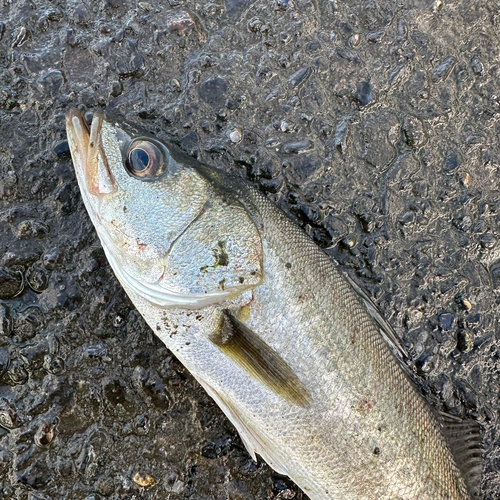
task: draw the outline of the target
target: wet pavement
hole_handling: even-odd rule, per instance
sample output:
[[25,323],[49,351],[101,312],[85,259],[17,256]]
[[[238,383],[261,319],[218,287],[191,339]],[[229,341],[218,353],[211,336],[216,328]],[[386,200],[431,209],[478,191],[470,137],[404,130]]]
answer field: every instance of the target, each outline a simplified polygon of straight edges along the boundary
[[374,300],[403,341],[428,392],[427,397],[448,413],[478,420],[485,428],[484,500],[500,499],[499,396],[500,388],[500,247],[499,146],[499,3],[495,1],[426,0],[392,1],[281,0],[208,2],[103,0],[97,2],[4,0],[0,4],[0,490],[4,499],[242,499],[306,498],[291,482],[249,457],[234,429],[207,395],[146,326],[114,278],[82,204],[65,140],[64,113],[76,106],[91,111],[103,108],[162,137],[173,139],[190,155],[249,179],[301,225]]

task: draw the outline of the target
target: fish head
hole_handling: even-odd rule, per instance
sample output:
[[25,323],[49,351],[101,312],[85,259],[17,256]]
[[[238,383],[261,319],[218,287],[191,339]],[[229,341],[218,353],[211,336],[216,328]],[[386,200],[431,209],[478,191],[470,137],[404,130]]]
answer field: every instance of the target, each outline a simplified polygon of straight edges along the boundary
[[164,142],[131,129],[127,131],[122,124],[105,120],[103,114],[95,113],[89,128],[80,110],[71,110],[66,117],[68,140],[82,198],[114,272],[128,293],[135,293],[160,307],[181,306],[198,308],[257,284],[261,280],[262,252],[260,237],[247,214],[221,203],[210,181],[192,166],[171,154],[171,148]]

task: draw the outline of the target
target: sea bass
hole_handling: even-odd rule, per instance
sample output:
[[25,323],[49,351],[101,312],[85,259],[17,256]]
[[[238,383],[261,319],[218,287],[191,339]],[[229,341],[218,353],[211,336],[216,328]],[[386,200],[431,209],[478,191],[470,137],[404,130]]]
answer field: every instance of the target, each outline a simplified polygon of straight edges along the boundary
[[474,425],[438,415],[423,399],[395,351],[395,340],[370,302],[359,294],[330,258],[294,223],[261,193],[244,181],[196,161],[168,143],[113,122],[96,113],[89,128],[80,111],[73,110],[67,114],[67,134],[81,194],[111,266],[128,295],[153,330],[201,384],[235,426],[254,461],[258,453],[277,473],[287,475],[313,500],[463,500],[473,498],[480,467],[479,433]]

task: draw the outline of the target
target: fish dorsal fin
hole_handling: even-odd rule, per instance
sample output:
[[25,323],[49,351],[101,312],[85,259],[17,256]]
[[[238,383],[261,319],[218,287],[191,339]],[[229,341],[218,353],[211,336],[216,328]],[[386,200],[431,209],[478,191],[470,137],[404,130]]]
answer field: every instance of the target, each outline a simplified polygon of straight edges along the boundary
[[233,316],[229,310],[223,310],[221,324],[219,330],[210,336],[210,340],[233,361],[254,378],[290,403],[305,407],[309,405],[310,395],[305,387],[294,372],[280,356],[255,333]]
[[401,341],[390,324],[385,320],[375,304],[367,294],[345,271],[343,274],[356,292],[362,300],[365,306],[367,311],[379,327],[382,336],[398,359],[403,365],[404,370],[412,372],[410,367],[411,361]]
[[276,456],[272,449],[272,445],[258,432],[256,428],[249,423],[245,417],[237,407],[224,397],[209,384],[200,378],[195,377],[209,395],[216,403],[235,427],[241,438],[246,449],[254,461],[257,461],[256,452],[278,473],[284,475],[288,475],[287,469]]
[[483,465],[482,426],[478,422],[471,420],[465,420],[440,412],[439,417],[443,433],[446,437],[458,467],[462,473],[470,494],[473,499],[480,499],[480,484]]

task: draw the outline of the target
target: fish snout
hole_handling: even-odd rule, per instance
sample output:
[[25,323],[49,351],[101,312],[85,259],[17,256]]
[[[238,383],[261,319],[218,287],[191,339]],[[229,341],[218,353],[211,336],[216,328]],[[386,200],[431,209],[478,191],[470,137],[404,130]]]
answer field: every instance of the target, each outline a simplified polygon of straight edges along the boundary
[[101,196],[115,192],[117,189],[117,185],[113,175],[108,165],[108,162],[101,143],[101,132],[103,121],[103,115],[99,112],[94,113],[90,129],[81,111],[76,109],[71,109],[66,116],[66,129],[72,157],[79,180],[84,181],[88,192],[95,196]]

